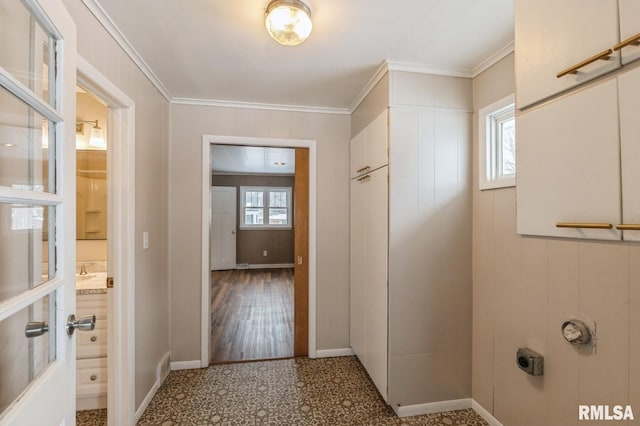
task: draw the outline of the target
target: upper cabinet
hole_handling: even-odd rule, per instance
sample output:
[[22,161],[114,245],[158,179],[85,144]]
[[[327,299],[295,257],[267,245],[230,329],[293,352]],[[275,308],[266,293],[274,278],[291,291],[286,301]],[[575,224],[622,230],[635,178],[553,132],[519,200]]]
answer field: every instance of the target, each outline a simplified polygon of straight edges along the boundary
[[[612,48],[620,43],[618,4],[618,0],[521,0],[514,3],[515,17],[516,106],[520,109],[564,91],[620,67],[620,53]],[[640,32],[640,19],[624,18],[625,24],[629,32]],[[625,5],[623,9],[634,10],[637,14],[638,0],[621,0]],[[566,72],[574,67],[576,71]]]
[[352,139],[350,145],[350,179],[377,169],[388,164],[388,114],[386,109],[372,122]]
[[616,48],[622,53],[622,65],[627,64],[632,61],[640,58],[640,1],[636,0],[619,0],[620,24],[620,43]]
[[640,107],[640,68],[636,68],[591,87],[529,111],[517,117],[516,127],[518,143],[517,214],[518,234],[595,239],[640,241],[640,169],[637,165],[640,154],[640,121],[636,118]]

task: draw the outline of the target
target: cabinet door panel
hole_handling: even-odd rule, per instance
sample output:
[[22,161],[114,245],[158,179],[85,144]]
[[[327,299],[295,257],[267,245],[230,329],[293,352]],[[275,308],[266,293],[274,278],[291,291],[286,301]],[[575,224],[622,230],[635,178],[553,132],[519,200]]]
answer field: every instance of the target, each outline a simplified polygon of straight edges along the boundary
[[366,145],[367,165],[373,170],[388,164],[388,114],[386,110],[376,118],[366,129]]
[[575,86],[619,67],[619,54],[615,53],[608,61],[598,61],[581,69],[577,74],[570,74],[557,79],[558,73],[617,44],[619,40],[618,21],[618,6],[616,0],[536,0],[515,0],[515,55],[517,107],[519,109]]
[[517,229],[520,234],[613,240],[620,240],[620,231],[614,230],[557,228],[555,224],[560,222],[601,223],[617,224],[621,216],[620,207],[620,170],[617,89],[617,81],[613,79],[598,85],[517,116],[516,129],[518,147],[517,162]]
[[[623,41],[628,39],[640,33],[640,1],[636,0],[619,0],[620,22],[620,40]],[[640,58],[640,45],[629,45],[621,50],[622,54],[622,63],[627,64],[632,61]]]
[[367,334],[366,338],[367,344],[366,368],[368,372],[383,398],[387,400],[387,311],[388,301],[387,292],[388,270],[388,168],[384,167],[370,174],[370,179],[365,183],[367,192],[366,205],[368,216],[366,233],[367,239],[367,279],[366,283],[367,299]]
[[366,166],[365,139],[365,130],[363,130],[353,138],[350,143],[350,178],[353,178],[363,173],[358,171],[362,169]]
[[[620,129],[622,177],[622,197],[623,213],[622,217],[625,224],[640,224],[640,121],[639,117],[640,105],[640,69],[636,69],[619,76]],[[640,231],[639,230],[624,231],[624,240],[640,241]]]
[[366,287],[367,255],[367,233],[366,183],[351,179],[350,186],[350,344],[354,352],[365,365],[366,343],[366,330],[367,324],[366,315],[367,291]]

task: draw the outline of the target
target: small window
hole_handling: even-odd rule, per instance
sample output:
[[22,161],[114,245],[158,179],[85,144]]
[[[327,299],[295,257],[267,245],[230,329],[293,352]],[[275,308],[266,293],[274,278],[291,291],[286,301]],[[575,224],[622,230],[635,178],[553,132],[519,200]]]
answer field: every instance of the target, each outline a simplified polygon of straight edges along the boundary
[[291,229],[291,200],[292,188],[254,187],[241,187],[240,192],[241,214],[241,229],[266,229],[270,228]]
[[480,110],[479,115],[479,173],[479,185],[481,190],[515,186],[516,166],[515,111],[514,96],[510,95]]

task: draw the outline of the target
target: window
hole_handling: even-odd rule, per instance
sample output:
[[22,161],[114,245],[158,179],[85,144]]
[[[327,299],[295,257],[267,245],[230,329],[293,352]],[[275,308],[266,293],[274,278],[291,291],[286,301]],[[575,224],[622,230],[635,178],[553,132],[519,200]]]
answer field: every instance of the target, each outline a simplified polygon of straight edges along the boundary
[[479,115],[479,169],[480,173],[479,184],[480,190],[515,186],[516,167],[515,112],[514,96],[510,95],[480,110]]
[[240,229],[261,229],[270,228],[291,229],[291,200],[292,188],[258,187],[240,187],[241,221]]

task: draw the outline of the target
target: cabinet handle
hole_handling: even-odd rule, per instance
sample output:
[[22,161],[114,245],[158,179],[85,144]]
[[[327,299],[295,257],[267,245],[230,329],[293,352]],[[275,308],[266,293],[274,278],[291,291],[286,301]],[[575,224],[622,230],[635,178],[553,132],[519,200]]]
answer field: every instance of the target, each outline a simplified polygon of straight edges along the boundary
[[562,71],[557,74],[557,78],[560,78],[568,74],[576,74],[580,68],[590,64],[599,60],[608,60],[613,52],[612,48],[604,51],[573,66]]
[[640,230],[640,224],[620,224],[616,226],[616,229],[621,230]]
[[96,342],[97,340],[97,336],[93,336],[90,338],[91,342]]
[[608,223],[557,223],[555,227],[561,228],[594,229],[612,229],[613,225]]
[[621,42],[613,47],[613,50],[616,51],[620,50],[625,47],[632,45],[636,46],[640,45],[640,33],[637,34]]
[[370,170],[370,166],[366,166],[356,171],[356,173],[359,173],[364,172]]
[[371,179],[370,175],[367,175],[358,179],[356,180],[361,183],[369,181]]
[[96,381],[97,379],[97,375],[92,375],[90,378],[91,381]]

